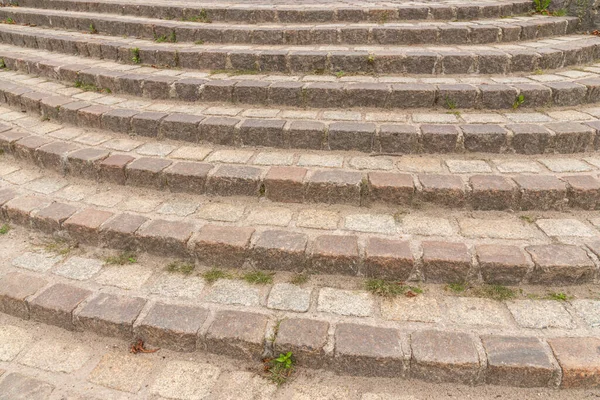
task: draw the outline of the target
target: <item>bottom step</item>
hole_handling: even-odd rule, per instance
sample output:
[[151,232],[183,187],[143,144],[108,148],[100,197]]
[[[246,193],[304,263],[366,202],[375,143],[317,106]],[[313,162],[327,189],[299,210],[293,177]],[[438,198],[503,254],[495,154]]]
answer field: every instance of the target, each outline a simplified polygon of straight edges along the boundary
[[[434,286],[406,289],[408,294],[384,299],[356,288],[356,280],[337,280],[337,287],[313,287],[308,284],[292,284],[284,280],[285,275],[265,275],[263,286],[234,279],[221,279],[209,284],[208,274],[198,274],[192,265],[182,269],[162,258],[130,255],[120,261],[126,265],[108,265],[118,258],[97,257],[103,251],[95,248],[70,248],[49,238],[31,236],[28,232],[14,228],[3,239],[5,267],[0,278],[0,312],[72,330],[86,331],[130,341],[139,338],[151,345],[183,352],[204,351],[259,362],[263,357],[292,351],[298,366],[326,369],[345,375],[414,378],[430,381],[532,387],[591,388],[600,386],[600,358],[594,356],[600,347],[599,326],[600,301],[562,296],[566,301],[527,298],[507,288],[494,289],[512,300],[499,301],[483,298],[453,296]],[[233,273],[220,271],[224,277]]]

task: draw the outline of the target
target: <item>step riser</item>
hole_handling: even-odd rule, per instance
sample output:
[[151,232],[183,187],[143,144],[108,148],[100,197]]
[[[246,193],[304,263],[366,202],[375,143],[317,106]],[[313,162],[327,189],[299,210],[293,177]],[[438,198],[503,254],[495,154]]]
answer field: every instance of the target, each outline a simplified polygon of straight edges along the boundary
[[83,41],[58,33],[33,34],[24,31],[15,32],[9,26],[0,26],[0,39],[5,43],[18,46],[98,58],[130,64],[136,63],[193,69],[210,70],[256,71],[272,73],[336,73],[342,71],[346,73],[409,74],[508,74],[512,72],[533,72],[540,69],[546,70],[590,63],[600,58],[600,47],[595,37],[582,42],[550,45],[550,49],[513,50],[479,53],[466,51],[438,52],[417,49],[385,52],[349,51],[251,50],[229,50],[210,47],[178,50],[168,44],[152,44],[137,49],[120,43],[95,40],[92,34],[89,40]]
[[[378,172],[364,173],[351,170],[320,170],[297,167],[266,167],[231,165],[218,165],[196,162],[180,162],[163,159],[143,157],[136,159],[154,163],[152,167],[138,167],[134,157],[128,157],[119,166],[102,163],[111,155],[108,151],[90,148],[82,148],[71,143],[47,139],[40,143],[30,144],[31,137],[17,140],[21,135],[9,133],[0,135],[0,148],[18,158],[34,163],[42,168],[55,170],[63,174],[120,185],[147,187],[160,190],[169,190],[174,193],[204,194],[222,196],[264,196],[274,202],[346,204],[356,206],[369,206],[374,203],[396,206],[432,205],[456,209],[497,210],[561,210],[569,208],[594,210],[600,208],[600,182],[591,175],[580,175],[561,179],[551,175],[534,175],[541,182],[545,180],[551,182],[534,188],[530,183],[500,175],[479,175],[458,177],[450,175],[434,175]],[[590,181],[587,188],[578,187],[578,179],[586,179]],[[82,149],[93,155],[91,159],[84,158],[88,156]]]
[[597,150],[600,146],[600,134],[596,122],[539,125],[515,124],[504,127],[497,125],[453,125],[433,125],[423,124],[419,126],[349,122],[332,122],[327,124],[322,122],[275,119],[262,119],[204,116],[175,113],[144,112],[96,105],[66,97],[37,92],[27,87],[10,83],[0,84],[0,100],[17,109],[39,114],[46,118],[77,125],[83,127],[157,138],[165,138],[190,142],[203,142],[234,146],[260,146],[276,148],[291,148],[357,151],[389,154],[474,152],[539,154],[555,152],[565,154]]
[[536,108],[541,106],[570,106],[600,102],[600,79],[590,78],[578,81],[543,84],[523,84],[503,85],[439,84],[329,83],[273,82],[254,80],[225,79],[221,80],[194,79],[147,75],[113,71],[46,60],[33,57],[29,58],[14,56],[0,50],[0,56],[7,68],[64,82],[68,84],[79,82],[118,93],[154,99],[172,99],[189,102],[195,101],[274,106],[287,106],[303,108],[351,108],[362,107],[392,109],[448,108],[450,103],[454,109],[513,109],[516,100],[520,95],[526,100],[518,108]]
[[[190,20],[205,14],[207,20],[219,22],[268,23],[278,22],[285,23],[359,22],[403,21],[408,20],[473,20],[481,18],[498,18],[527,13],[532,10],[532,1],[522,1],[497,4],[471,5],[448,5],[442,4],[404,5],[400,4],[396,7],[373,6],[369,7],[318,8],[296,7],[288,5],[280,8],[274,5],[267,7],[254,6],[242,7],[231,6],[227,7],[217,7],[210,5],[205,7],[190,5],[182,6],[166,6],[155,4],[123,4],[87,1],[19,0],[18,4],[24,7],[104,13],[166,19]],[[1,0],[0,4],[9,4],[18,2],[7,0]]]
[[[557,251],[553,245],[540,245],[525,249],[515,246],[500,246],[497,250],[506,253],[506,258],[480,263],[480,251],[489,251],[479,247],[470,250],[464,243],[456,242],[425,241],[417,243],[378,237],[359,237],[351,235],[324,235],[310,237],[304,233],[274,228],[265,228],[259,231],[251,227],[205,225],[198,229],[193,223],[150,219],[138,216],[133,222],[130,214],[120,214],[58,203],[38,195],[35,205],[31,211],[31,197],[21,197],[9,188],[0,191],[1,216],[5,221],[62,237],[71,237],[80,243],[123,250],[137,250],[168,257],[195,259],[203,265],[230,268],[250,267],[259,269],[375,277],[404,281],[413,280],[435,283],[480,282],[499,284],[517,284],[572,285],[596,282],[599,269],[587,254],[589,250],[584,246],[567,246],[588,260],[581,265],[535,266],[528,251]],[[78,213],[84,211],[90,218],[79,218]],[[410,248],[424,248],[415,255]]]
[[422,27],[390,26],[360,27],[355,26],[343,27],[273,27],[256,28],[206,24],[198,26],[186,26],[158,20],[150,24],[134,20],[90,17],[73,15],[46,15],[14,8],[0,9],[0,20],[11,18],[18,24],[29,24],[37,26],[89,32],[92,26],[97,33],[114,36],[128,36],[153,40],[163,37],[163,41],[245,44],[270,45],[323,45],[346,44],[397,45],[438,44],[442,45],[483,44],[531,40],[574,33],[579,22],[576,17],[516,22],[510,24],[459,26],[454,25]]
[[[342,375],[417,379],[439,383],[448,382],[476,385],[485,383],[506,386],[592,389],[596,386],[595,378],[581,378],[579,373],[585,364],[585,351],[564,356],[565,352],[554,355],[552,349],[572,339],[591,349],[598,341],[594,338],[568,339],[561,337],[546,338],[522,337],[495,337],[489,334],[469,333],[444,329],[435,332],[428,327],[407,328],[398,324],[386,327],[370,326],[354,319],[332,322],[327,315],[298,317],[294,312],[281,321],[281,314],[268,310],[259,312],[240,307],[234,311],[221,308],[214,304],[171,305],[160,302],[152,304],[150,298],[107,294],[97,290],[90,291],[68,284],[49,284],[40,278],[32,279],[27,274],[13,273],[4,278],[10,288],[19,285],[21,291],[15,294],[11,291],[0,299],[0,311],[25,320],[31,320],[71,330],[87,331],[102,336],[116,337],[130,343],[141,339],[148,345],[186,353],[202,351],[259,362],[265,354],[293,353],[296,366],[329,370]],[[431,348],[441,348],[444,342],[457,347],[452,356],[440,357],[434,362],[429,361]],[[73,309],[54,299],[72,298],[76,295],[82,298],[82,304]],[[18,293],[30,292],[33,295],[24,300]],[[569,373],[560,370],[565,357],[569,363],[564,367]],[[113,317],[117,313],[128,316],[118,321]],[[532,366],[529,360],[534,356],[539,364]],[[207,327],[199,329],[197,324],[208,321]],[[529,354],[520,358],[514,355],[525,351]],[[511,360],[509,365],[503,360],[510,354]],[[373,351],[369,345],[386,349]],[[35,298],[49,298],[42,304]],[[500,351],[493,347],[495,343],[500,345]]]

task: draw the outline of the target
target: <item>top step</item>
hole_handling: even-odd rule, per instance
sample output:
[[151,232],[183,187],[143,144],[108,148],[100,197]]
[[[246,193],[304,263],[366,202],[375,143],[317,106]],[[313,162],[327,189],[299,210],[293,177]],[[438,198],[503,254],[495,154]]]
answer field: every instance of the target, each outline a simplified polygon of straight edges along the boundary
[[533,9],[533,3],[528,0],[498,1],[491,0],[481,4],[465,1],[439,1],[434,4],[424,1],[403,2],[396,5],[390,2],[356,1],[347,2],[323,0],[313,4],[302,4],[289,0],[247,4],[224,0],[213,2],[176,1],[162,2],[150,0],[89,0],[0,0],[1,5],[16,5],[24,7],[117,14],[156,18],[171,20],[175,19],[180,20],[202,22],[240,22],[248,24],[277,22],[286,23],[360,22],[386,22],[410,20],[476,20],[480,18],[497,18],[528,13]]

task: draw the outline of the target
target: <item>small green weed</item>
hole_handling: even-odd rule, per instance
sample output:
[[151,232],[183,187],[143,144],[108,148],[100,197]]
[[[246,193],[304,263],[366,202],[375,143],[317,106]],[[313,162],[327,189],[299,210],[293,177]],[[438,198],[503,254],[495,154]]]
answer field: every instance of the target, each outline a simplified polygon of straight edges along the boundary
[[525,222],[526,222],[531,224],[536,222],[537,218],[537,217],[529,215],[522,215],[518,217]]
[[93,84],[88,84],[81,81],[76,81],[74,85],[75,87],[87,92],[109,93],[111,93],[111,90],[109,89],[104,88],[100,88]]
[[273,280],[274,273],[270,272],[271,273],[266,273],[262,271],[253,271],[243,274],[242,279],[251,284],[272,284]]
[[186,21],[191,22],[206,23],[210,23],[212,22],[207,13],[205,9],[202,9],[197,15],[187,18]]
[[3,224],[0,228],[0,235],[4,235],[8,233],[11,229],[11,227],[7,224]]
[[7,67],[3,58],[1,58],[0,61],[0,69],[6,69]]
[[515,100],[515,101],[513,104],[513,109],[517,109],[525,102],[525,98],[523,94],[520,94]]
[[543,75],[544,73],[543,69],[539,68],[535,70],[534,70],[533,74],[536,75]]
[[516,297],[516,293],[511,289],[501,285],[487,285],[480,287],[473,289],[473,294],[478,297],[482,297],[489,298],[496,300],[501,301],[512,299]]
[[388,298],[396,297],[400,295],[405,295],[409,297],[414,297],[414,296],[423,292],[422,289],[415,287],[403,285],[402,283],[398,282],[387,281],[382,279],[368,279],[365,284],[365,289],[375,295]]
[[367,62],[372,65],[375,61],[375,59],[374,55],[369,55],[367,58]]
[[167,266],[167,271],[173,273],[180,273],[185,275],[189,275],[190,274],[194,271],[195,267],[195,265],[191,263],[183,261],[176,261],[169,263]]
[[205,42],[202,40],[198,40],[194,42],[194,44],[199,45],[203,45]]
[[90,34],[98,34],[98,32],[93,23],[91,25],[90,23],[88,30]]
[[289,282],[292,284],[296,285],[300,285],[304,284],[308,282],[310,277],[309,274],[305,273],[297,273],[291,278]]
[[131,59],[134,64],[139,64],[141,63],[140,52],[139,48],[135,47],[137,48],[134,48],[130,49],[131,57],[132,55]]
[[157,43],[162,43],[167,41],[167,37],[166,35],[163,35],[159,36],[155,36],[154,41]]
[[570,299],[572,297],[562,292],[550,292],[546,294],[546,299],[551,300],[562,301],[566,301]]
[[553,16],[560,17],[565,16],[567,14],[567,10],[563,8],[556,10],[553,12],[552,13]]
[[446,107],[451,110],[457,109],[456,108],[457,106],[455,101],[449,97],[446,97],[445,99]]
[[219,269],[212,269],[210,270],[205,272],[200,275],[207,281],[207,283],[211,284],[221,279],[229,279],[231,276],[227,273]]
[[133,264],[137,263],[137,258],[136,254],[130,251],[124,251],[115,256],[110,256],[105,258],[106,264],[113,265],[120,265]]
[[548,8],[551,3],[552,0],[534,0],[534,7],[536,12],[541,13],[547,12]]
[[468,287],[469,286],[465,283],[451,283],[446,285],[445,289],[456,293],[461,293],[465,291]]
[[269,373],[269,379],[274,383],[278,385],[284,384],[291,375],[294,369],[294,363],[295,363],[292,352],[288,352],[284,354],[281,353],[277,358],[265,360],[265,371]]
[[0,23],[5,24],[16,24],[15,20],[13,18],[9,17],[5,18],[5,19],[0,21]]
[[72,243],[63,239],[54,239],[44,244],[44,248],[47,252],[51,252],[61,256],[65,256],[69,254],[72,250],[78,247],[77,243]]
[[345,76],[345,72],[343,71],[339,71],[335,73],[336,77],[339,78],[343,78],[341,77]]

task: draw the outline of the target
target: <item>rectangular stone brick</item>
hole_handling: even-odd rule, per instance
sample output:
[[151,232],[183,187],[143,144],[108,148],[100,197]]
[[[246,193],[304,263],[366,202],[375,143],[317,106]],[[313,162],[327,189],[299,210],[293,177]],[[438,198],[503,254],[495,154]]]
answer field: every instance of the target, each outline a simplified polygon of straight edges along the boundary
[[438,86],[438,105],[448,108],[456,109],[473,108],[477,105],[477,89],[475,86],[467,84],[443,84]]
[[78,118],[78,125],[91,128],[100,129],[102,128],[102,118],[104,114],[113,110],[111,107],[100,105],[93,105],[86,108],[79,109],[77,112]]
[[421,132],[420,143],[424,152],[429,153],[453,153],[456,149],[459,132],[457,127],[453,125],[421,125]]
[[485,282],[490,284],[507,285],[512,285],[520,283],[533,265],[523,251],[518,247],[514,246],[490,244],[482,244],[476,246],[477,255],[482,275]]
[[76,207],[66,204],[56,202],[42,209],[34,215],[32,216],[31,221],[33,227],[47,233],[53,233],[61,229],[62,223],[77,211]]
[[37,292],[47,284],[46,280],[37,277],[16,272],[9,272],[0,279],[0,312],[18,317],[22,319],[29,319],[30,315],[28,306],[26,300]]
[[553,385],[553,381],[558,372],[554,362],[540,339],[531,337],[483,336],[482,340],[487,356],[488,364],[485,374],[486,384],[523,387],[547,387]]
[[540,209],[544,210],[553,209],[562,209],[566,203],[567,193],[567,188],[565,183],[561,181],[556,177],[551,175],[522,175],[514,177],[514,179],[521,189],[521,209],[525,210]]
[[356,275],[358,271],[359,259],[358,245],[356,236],[329,235],[321,235],[314,239],[311,263],[311,268],[320,273],[337,273],[349,275]]
[[32,212],[45,208],[51,204],[50,200],[41,197],[29,196],[25,196],[21,197],[17,197],[5,203],[2,208],[6,218],[16,224],[30,226],[30,216]]
[[600,364],[599,360],[600,348],[600,339],[589,337],[574,338],[574,337],[548,339],[548,341],[562,370],[561,388],[570,389],[584,388],[589,389],[600,387]]
[[209,117],[200,122],[200,140],[201,140],[211,143],[225,145],[233,145],[236,140],[236,131],[235,127],[239,124],[240,120],[236,118],[222,117]]
[[132,156],[120,154],[116,154],[108,157],[99,163],[99,176],[102,181],[107,182],[124,185],[126,181],[126,174],[125,169],[128,164],[136,159]]
[[188,222],[178,221],[154,220],[149,223],[141,227],[136,233],[137,241],[146,251],[161,254],[169,254],[181,256],[185,256],[188,254],[187,243],[189,239],[194,231],[194,225]]
[[105,293],[102,293],[89,301],[82,309],[75,313],[74,321],[77,328],[92,332],[102,336],[106,336],[117,337],[126,340],[131,340],[133,336],[133,323],[137,318],[146,302],[146,300],[139,298],[114,295]]
[[276,147],[281,148],[286,147],[286,140],[283,129],[285,124],[285,120],[253,119],[248,119],[243,121],[239,128],[239,136],[243,144],[249,146],[259,146]]
[[186,141],[191,142],[198,142],[200,135],[199,123],[205,118],[203,116],[199,116],[187,114],[178,114],[172,114],[163,119],[160,126],[160,136],[169,139]]
[[308,170],[304,168],[281,166],[275,166],[270,168],[264,180],[265,190],[265,196],[273,201],[291,203],[299,203],[304,201],[304,179]]
[[421,190],[418,194],[423,201],[454,207],[459,207],[465,204],[466,193],[464,184],[462,180],[459,176],[453,175],[425,174],[420,174],[418,177],[422,186]]
[[494,175],[476,175],[469,178],[469,181],[472,189],[470,193],[470,203],[473,208],[483,210],[496,210],[513,209],[518,208],[518,194],[516,186],[512,181],[505,177]]
[[[481,101],[483,108],[490,109],[511,109],[517,98],[518,94],[517,89],[507,85],[493,84],[487,85],[480,85],[479,89],[481,93]],[[491,74],[495,72],[487,72]]]
[[125,166],[126,174],[126,183],[130,185],[143,186],[161,188],[166,185],[165,177],[162,173],[163,170],[173,163],[169,160],[149,157],[141,157],[129,163]]
[[47,144],[36,149],[36,156],[42,166],[62,172],[65,167],[65,162],[68,154],[81,148],[80,147],[72,143],[58,141]]
[[403,281],[407,280],[414,267],[414,259],[408,242],[404,241],[392,240],[377,238],[369,238],[367,244],[362,272],[367,277],[387,279],[395,279]]
[[551,132],[543,126],[534,124],[511,124],[506,126],[509,130],[513,132],[512,143],[512,147],[517,153],[524,154],[542,154],[549,146],[553,136]]
[[131,130],[131,119],[136,115],[141,112],[136,110],[122,109],[114,109],[107,112],[102,115],[101,120],[102,128],[115,132],[124,133],[129,133]]
[[137,240],[134,234],[148,219],[148,218],[139,215],[127,214],[120,214],[115,217],[101,226],[100,231],[101,243],[105,244],[109,247],[126,250],[134,250],[137,246]]
[[373,142],[376,129],[375,124],[369,123],[341,122],[334,122],[329,125],[328,134],[328,142],[331,150],[356,150],[366,152],[370,152],[373,147]]
[[289,144],[291,148],[306,149],[314,149],[319,150],[323,148],[325,140],[326,125],[320,122],[314,121],[291,121],[289,125],[287,133],[289,137]]
[[193,243],[194,253],[201,262],[211,265],[227,267],[241,267],[248,256],[250,239],[254,232],[254,228],[246,227],[218,226],[213,225],[204,225],[193,239]]
[[100,226],[108,220],[114,215],[112,212],[99,210],[90,208],[88,208],[73,215],[63,223],[63,227],[70,234],[72,238],[76,238],[78,242],[94,245],[98,245],[99,241],[99,232]]
[[434,85],[426,84],[395,84],[391,86],[391,91],[387,105],[393,108],[431,108],[434,104],[437,90]]
[[413,198],[415,189],[413,179],[411,175],[407,174],[376,172],[371,172],[368,174],[369,188],[369,201],[378,202],[389,204],[396,204],[411,205]]
[[207,179],[209,172],[213,168],[212,164],[191,162],[178,162],[165,169],[163,172],[167,185],[172,192],[184,192],[200,194],[204,192]]
[[92,148],[85,148],[80,150],[77,150],[67,155],[68,169],[69,173],[75,175],[94,180],[98,178],[99,163],[109,156],[110,154],[107,150]]
[[411,363],[411,376],[433,382],[456,382],[473,385],[478,380],[480,362],[473,338],[470,334],[454,332],[434,331],[417,331],[411,335],[412,358]]
[[216,170],[211,176],[207,184],[207,192],[213,194],[224,196],[231,196],[235,195],[244,196],[258,196],[263,171],[259,168],[247,166],[221,165]]
[[427,241],[422,243],[423,249],[423,257],[422,272],[427,282],[438,283],[454,283],[465,282],[468,274],[471,268],[471,257],[465,244],[463,243],[458,243],[434,241]]
[[196,345],[198,333],[208,315],[208,310],[203,308],[170,304],[156,303],[143,318],[134,328],[135,335],[151,345],[162,347],[177,351],[188,352],[192,352],[196,350]]
[[460,125],[463,132],[463,141],[465,149],[470,152],[478,152],[499,153],[506,147],[508,132],[503,128],[498,125],[490,124],[471,124],[467,125]]
[[314,202],[330,203],[328,204],[342,203],[356,205],[360,205],[361,197],[361,191],[363,175],[359,172],[328,170],[316,171],[308,178],[308,185],[306,195],[306,199]]
[[554,146],[556,152],[568,154],[567,153],[583,152],[592,148],[596,133],[595,129],[583,124],[574,122],[558,122],[544,125],[554,133]]
[[536,266],[529,282],[536,284],[559,285],[566,285],[579,284],[592,281],[597,269],[592,261],[584,250],[578,246],[558,244],[551,244],[547,245],[535,245],[525,248],[531,255]]
[[590,210],[596,210],[600,205],[600,180],[590,175],[576,175],[572,176],[563,176],[562,179],[568,184],[567,193],[570,207],[575,207]]
[[306,257],[305,252],[308,239],[306,235],[301,233],[290,232],[282,230],[268,230],[259,234],[252,250],[252,259],[256,267],[260,269],[273,270],[290,270],[299,272],[304,269],[306,262]]
[[31,319],[47,324],[59,326],[64,329],[74,330],[73,317],[73,312],[77,306],[90,296],[92,292],[88,290],[69,285],[58,283],[45,290],[34,298],[28,301],[30,311]]
[[383,153],[393,153],[408,154],[418,152],[418,146],[419,134],[416,128],[410,125],[385,124],[381,125],[376,139],[378,143],[374,148],[375,151],[379,150]]
[[161,122],[168,114],[157,112],[143,112],[133,116],[131,119],[131,126],[132,132],[138,135],[148,137],[158,137]]
[[375,327],[355,324],[343,323],[337,325],[335,333],[335,368],[339,373],[362,376],[379,376],[392,377],[405,376],[408,368],[408,356],[403,350],[399,332],[395,329]]
[[264,350],[264,346],[266,326],[268,320],[267,316],[260,314],[247,312],[229,311],[218,311],[205,337],[200,339],[199,345],[203,345],[205,350],[214,353],[239,358],[259,360]]
[[292,352],[297,362],[301,365],[313,368],[323,367],[326,361],[326,357],[324,348],[328,340],[329,323],[325,321],[321,321],[310,319],[294,318],[285,319],[280,323],[274,343],[274,349],[275,353],[281,353]]
[[28,160],[35,162],[37,162],[37,159],[35,151],[36,149],[52,142],[50,138],[38,136],[28,136],[21,139],[14,143],[15,157]]

